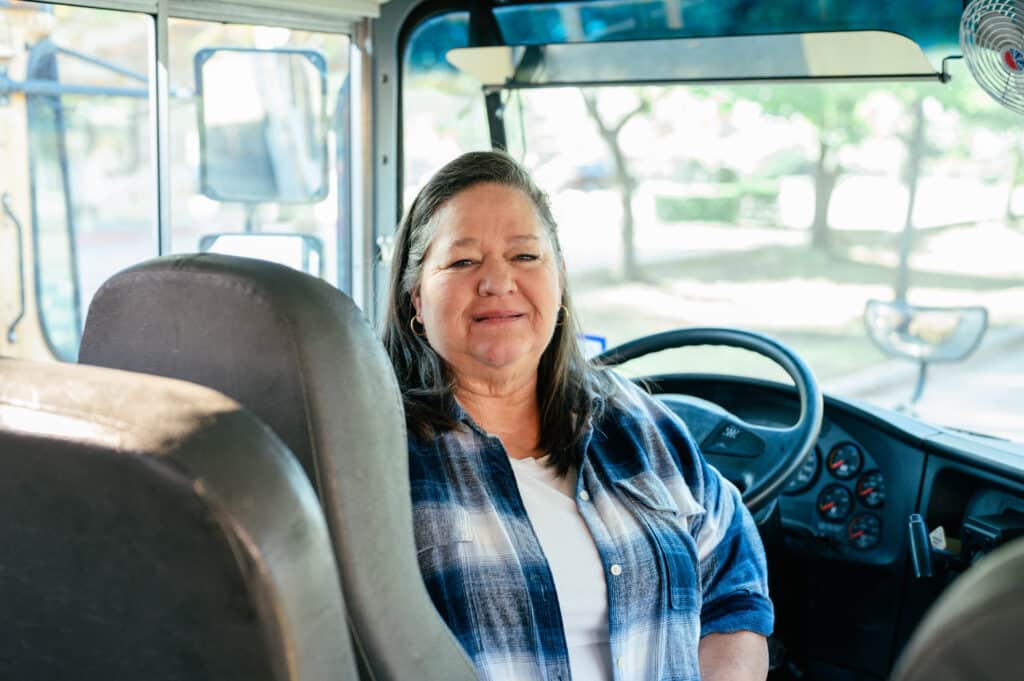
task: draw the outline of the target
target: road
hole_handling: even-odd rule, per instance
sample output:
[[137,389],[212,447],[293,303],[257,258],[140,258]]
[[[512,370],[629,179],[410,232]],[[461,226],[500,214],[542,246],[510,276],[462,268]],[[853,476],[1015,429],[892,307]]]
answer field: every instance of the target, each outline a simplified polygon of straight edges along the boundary
[[[927,380],[922,398],[915,406],[917,416],[927,421],[1006,438],[1024,443],[1024,331],[1016,329],[991,332],[973,356],[958,364],[937,364],[929,367]],[[854,376],[823,387],[827,391],[861,399],[884,406],[895,406],[906,402],[912,393],[916,372],[915,365],[908,361],[892,360]]]

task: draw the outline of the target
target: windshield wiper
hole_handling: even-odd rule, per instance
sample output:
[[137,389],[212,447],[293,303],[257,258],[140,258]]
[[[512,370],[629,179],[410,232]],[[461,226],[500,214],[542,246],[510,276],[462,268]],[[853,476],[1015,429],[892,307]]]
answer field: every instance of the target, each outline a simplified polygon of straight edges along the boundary
[[1002,437],[958,427],[946,425],[941,425],[943,429],[978,437],[1005,442],[1014,442],[1008,438]]

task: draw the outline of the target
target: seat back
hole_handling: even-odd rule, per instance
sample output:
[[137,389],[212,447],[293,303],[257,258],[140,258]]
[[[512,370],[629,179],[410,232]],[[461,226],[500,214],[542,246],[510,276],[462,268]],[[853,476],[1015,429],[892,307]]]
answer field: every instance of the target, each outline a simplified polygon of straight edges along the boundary
[[927,613],[903,652],[891,677],[891,681],[1015,681],[1024,675],[1024,649],[1021,645],[1021,624],[1024,620],[1024,537],[1002,546],[974,565],[946,590]]
[[476,678],[471,665],[430,601],[418,569],[413,538],[406,432],[400,395],[388,357],[358,308],[341,292],[320,280],[286,267],[263,261],[207,253],[159,258],[121,272],[103,285],[90,306],[80,352],[80,362],[180,378],[211,387],[237,400],[270,425],[293,450],[314,482],[326,515],[337,557],[357,655],[365,679],[454,681]]
[[237,403],[209,389],[176,381],[96,368],[0,359],[0,578],[0,679],[146,679],[150,681],[342,681],[355,678],[355,663],[346,635],[340,586],[324,519],[310,484],[278,438]]

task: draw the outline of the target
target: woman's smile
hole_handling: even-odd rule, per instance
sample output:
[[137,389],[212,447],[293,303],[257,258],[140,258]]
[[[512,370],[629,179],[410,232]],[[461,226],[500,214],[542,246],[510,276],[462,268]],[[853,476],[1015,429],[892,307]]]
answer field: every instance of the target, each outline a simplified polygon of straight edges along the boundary
[[506,325],[510,323],[526,319],[526,314],[524,313],[507,310],[487,310],[472,315],[472,321],[476,324],[487,326],[491,326]]

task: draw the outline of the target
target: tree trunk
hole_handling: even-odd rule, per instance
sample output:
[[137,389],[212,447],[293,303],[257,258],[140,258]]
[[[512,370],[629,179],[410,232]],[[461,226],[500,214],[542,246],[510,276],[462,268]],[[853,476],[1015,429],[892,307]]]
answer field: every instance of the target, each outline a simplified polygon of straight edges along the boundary
[[1005,219],[1008,224],[1015,222],[1017,216],[1013,213],[1013,199],[1015,191],[1017,187],[1018,179],[1022,169],[1021,146],[1021,140],[1018,138],[1012,146],[1012,171],[1010,176],[1009,189],[1005,209]]
[[616,274],[623,280],[638,280],[642,278],[636,255],[635,238],[635,224],[632,206],[632,197],[635,184],[628,172],[625,160],[617,144],[612,153],[615,160],[618,180],[620,187],[620,198],[622,209],[621,238],[621,256],[618,270]]
[[908,203],[900,243],[899,264],[893,298],[901,303],[906,301],[909,285],[909,261],[913,240],[913,213],[916,202],[917,187],[922,163],[925,154],[924,133],[925,121],[923,105],[923,99],[918,99],[914,105],[914,125],[908,143],[908,153],[905,174],[905,180],[908,191]]
[[614,127],[610,127],[603,119],[598,109],[596,98],[591,94],[581,90],[588,113],[594,121],[601,137],[610,151],[615,167],[622,209],[621,236],[620,242],[621,248],[620,258],[614,273],[620,279],[629,281],[642,279],[636,253],[635,238],[635,222],[632,207],[632,198],[635,182],[629,170],[628,163],[619,143],[619,133],[629,118],[645,108],[643,104],[620,120]]
[[828,211],[832,193],[834,189],[839,174],[837,170],[827,166],[831,149],[823,139],[819,138],[819,153],[815,168],[814,183],[815,209],[811,229],[811,247],[830,253],[832,244],[831,235],[828,220]]

